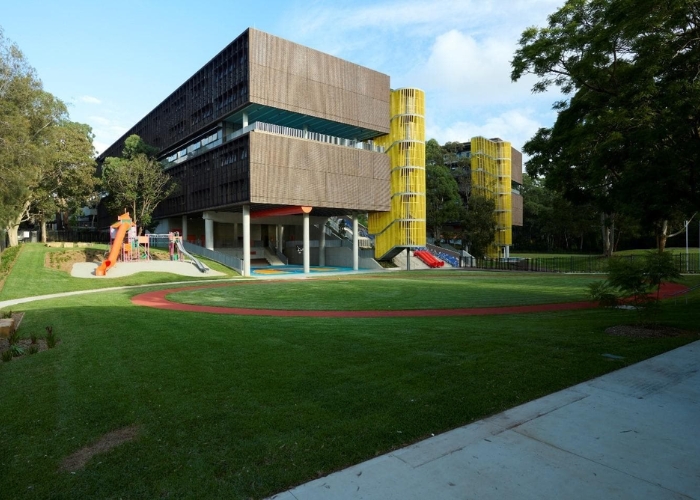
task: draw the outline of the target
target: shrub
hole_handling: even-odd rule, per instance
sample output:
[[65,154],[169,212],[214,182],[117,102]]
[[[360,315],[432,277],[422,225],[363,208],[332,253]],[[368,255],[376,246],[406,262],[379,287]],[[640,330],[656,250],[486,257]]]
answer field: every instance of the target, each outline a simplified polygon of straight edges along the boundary
[[29,346],[28,352],[30,355],[35,354],[39,352],[39,348],[38,345],[33,344]]
[[35,334],[31,334],[30,338],[31,342],[32,345],[37,344],[37,335]]
[[608,274],[607,281],[611,288],[618,290],[623,299],[631,302],[635,307],[641,306],[651,289],[646,277],[645,267],[645,262],[641,259],[622,257],[614,257],[609,259],[608,266]]
[[53,334],[53,329],[50,325],[46,327],[47,334],[46,339],[48,349],[49,348],[54,348],[57,342],[57,339],[54,333]]
[[674,282],[682,277],[680,272],[673,262],[671,253],[667,252],[660,253],[656,252],[648,252],[645,256],[645,263],[648,283],[657,288],[657,300],[659,297],[661,282]]
[[8,362],[12,360],[13,356],[11,350],[7,350],[2,352],[2,361],[4,362]]
[[[608,306],[623,302],[631,304],[638,313],[638,322],[643,323],[655,323],[658,310],[660,305],[659,296],[661,283],[668,281],[672,282],[680,277],[680,273],[673,264],[671,254],[666,252],[660,254],[656,252],[647,252],[643,258],[617,257],[610,258],[608,262],[608,276],[606,280],[589,286],[589,296],[604,306]],[[656,296],[650,293],[656,287]]]
[[592,301],[597,301],[601,307],[614,307],[618,305],[620,298],[616,288],[611,285],[608,281],[597,281],[589,285],[588,295]]
[[21,247],[19,246],[6,248],[0,255],[0,276],[8,272],[10,268],[14,262],[18,254]]
[[10,347],[9,352],[11,352],[12,357],[16,357],[21,356],[25,353],[24,349],[18,345],[15,344]]
[[16,344],[19,340],[19,334],[17,330],[14,330],[8,337],[8,342],[11,346]]

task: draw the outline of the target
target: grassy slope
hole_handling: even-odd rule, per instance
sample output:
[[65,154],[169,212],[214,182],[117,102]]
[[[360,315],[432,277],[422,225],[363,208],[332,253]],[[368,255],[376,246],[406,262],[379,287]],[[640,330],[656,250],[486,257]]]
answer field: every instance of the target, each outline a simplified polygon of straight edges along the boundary
[[[43,498],[262,497],[389,450],[469,422],[686,343],[698,336],[667,339],[632,339],[606,336],[603,331],[606,326],[633,321],[630,312],[599,310],[497,317],[443,318],[328,319],[236,317],[162,311],[133,307],[128,299],[135,291],[116,291],[97,296],[83,296],[26,304],[22,337],[52,325],[62,342],[57,349],[0,365],[0,467],[3,471],[3,498]],[[133,424],[140,425],[139,439],[93,459],[85,469],[73,474],[56,472],[62,459],[110,430]],[[688,298],[667,302],[662,315],[669,324],[696,330],[700,316],[700,290]],[[273,306],[285,290],[260,286],[271,293],[264,299]],[[605,352],[626,357],[613,362],[601,356]],[[422,293],[420,279],[411,286],[416,294]]]
[[[167,273],[146,272],[121,278],[90,279],[86,278],[73,278],[68,273],[58,270],[44,267],[45,252],[64,252],[59,248],[47,248],[40,244],[23,244],[19,256],[0,293],[0,301],[18,298],[70,291],[87,290],[132,285],[155,284],[176,281],[190,281],[208,279],[204,276],[200,278],[188,277]],[[228,277],[238,277],[237,273],[216,263],[206,261],[207,265],[215,270],[226,273]]]

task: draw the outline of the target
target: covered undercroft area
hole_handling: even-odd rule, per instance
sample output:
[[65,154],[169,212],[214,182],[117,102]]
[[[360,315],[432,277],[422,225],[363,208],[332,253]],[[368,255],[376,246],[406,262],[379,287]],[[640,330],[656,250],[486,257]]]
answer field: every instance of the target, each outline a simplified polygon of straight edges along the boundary
[[353,236],[348,240],[338,238],[327,224],[332,213],[325,208],[315,211],[313,207],[300,206],[264,207],[244,205],[237,207],[240,211],[205,211],[200,214],[192,214],[162,219],[156,233],[179,232],[184,241],[210,251],[214,251],[240,260],[240,271],[243,276],[251,276],[251,268],[272,266],[299,265],[305,274],[310,274],[312,266],[336,266],[354,270],[379,268],[370,250],[361,248],[365,244],[359,233],[357,216],[351,216],[352,226],[347,232]]

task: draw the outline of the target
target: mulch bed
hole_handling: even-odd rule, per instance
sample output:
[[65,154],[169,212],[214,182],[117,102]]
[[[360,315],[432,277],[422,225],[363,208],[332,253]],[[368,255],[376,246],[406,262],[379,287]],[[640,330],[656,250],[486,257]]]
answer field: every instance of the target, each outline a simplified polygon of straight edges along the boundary
[[[32,345],[36,346],[39,352],[45,351],[49,349],[45,339],[37,337],[36,344],[32,344],[31,339],[29,338],[22,338],[17,341],[16,345],[24,350],[24,354],[19,356],[13,357],[13,360],[17,360],[29,356],[29,350]],[[24,316],[25,312],[13,312],[11,316],[15,321],[15,330],[18,329]],[[10,349],[9,339],[0,337],[0,355],[4,352]],[[60,344],[60,340],[57,339],[56,346]]]

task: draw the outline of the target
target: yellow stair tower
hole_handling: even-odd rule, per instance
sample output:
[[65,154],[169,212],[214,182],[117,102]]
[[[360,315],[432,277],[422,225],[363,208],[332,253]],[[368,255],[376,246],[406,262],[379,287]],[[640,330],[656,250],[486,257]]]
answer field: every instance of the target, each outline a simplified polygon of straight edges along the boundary
[[511,155],[511,142],[499,140],[490,140],[483,137],[474,137],[471,141],[471,178],[472,184],[471,191],[472,195],[479,195],[495,200],[496,204],[495,212],[496,228],[495,240],[488,250],[488,257],[494,258],[509,257],[509,248],[512,244]]
[[379,260],[390,259],[404,249],[424,247],[426,243],[426,199],[425,176],[425,95],[423,91],[411,87],[391,91],[390,105],[391,117],[389,134],[375,139],[375,143],[384,147],[390,158],[391,178],[391,208],[389,212],[373,212],[368,215],[368,231],[375,235],[375,258]]

